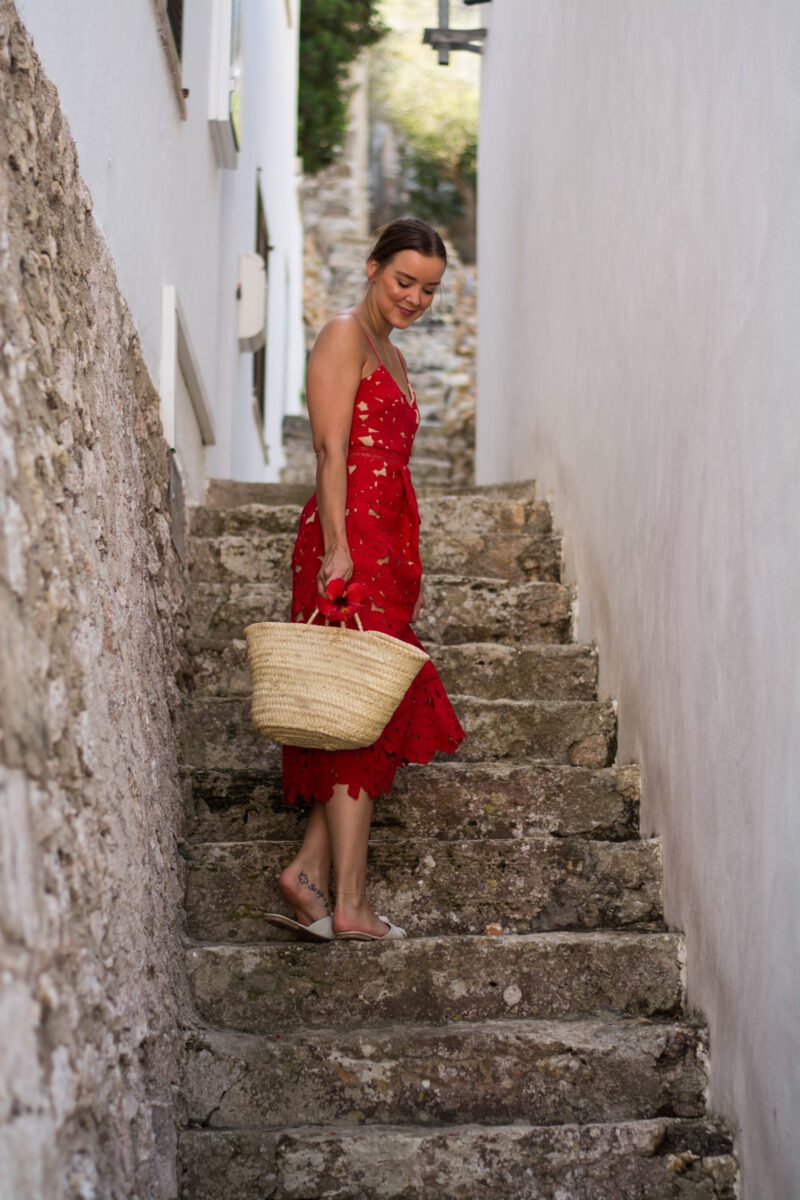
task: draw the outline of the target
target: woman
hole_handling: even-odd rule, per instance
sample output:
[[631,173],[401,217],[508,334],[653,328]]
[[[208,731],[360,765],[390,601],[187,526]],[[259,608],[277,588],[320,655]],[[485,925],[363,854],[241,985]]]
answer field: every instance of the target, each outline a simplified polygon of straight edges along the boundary
[[[302,510],[293,556],[292,621],[307,621],[334,578],[365,584],[368,598],[358,612],[364,628],[383,631],[420,647],[409,622],[416,619],[422,605],[418,510],[407,461],[420,418],[403,357],[390,340],[392,330],[407,328],[431,306],[447,263],[445,245],[436,231],[421,221],[401,218],[382,228],[367,261],[367,285],[361,302],[327,322],[315,342],[308,364],[307,399],[317,463],[316,490]],[[404,931],[374,912],[365,894],[368,841],[374,798],[389,791],[397,766],[426,762],[438,751],[453,752],[466,736],[431,661],[425,663],[378,741],[363,749],[330,751],[283,746],[283,804],[289,807],[300,801],[311,809],[300,852],[279,878],[280,890],[295,912],[295,920],[271,913],[268,919],[315,941],[344,936],[361,940],[405,937]],[[333,865],[335,908],[330,908],[329,879]]]

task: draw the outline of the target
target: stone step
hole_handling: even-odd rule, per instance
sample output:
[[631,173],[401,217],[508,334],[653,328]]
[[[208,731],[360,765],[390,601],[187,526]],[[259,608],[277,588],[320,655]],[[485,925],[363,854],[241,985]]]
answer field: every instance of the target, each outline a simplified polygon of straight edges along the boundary
[[518,1119],[537,1124],[631,1120],[659,1116],[699,1117],[704,1113],[704,1033],[690,1024],[634,1018],[592,1019],[556,1022],[519,1019],[438,1026],[406,1023],[386,1028],[317,1030],[267,1035],[199,1029],[186,1034],[186,1066],[182,1095],[189,1123],[214,1128],[315,1124],[392,1123],[426,1125],[483,1123],[504,1124]]
[[211,478],[207,480],[203,505],[189,507],[190,526],[199,508],[232,508],[242,505],[256,504],[274,506],[292,505],[298,508],[303,506],[313,490],[313,484],[310,491],[305,483],[264,483],[215,478]]
[[501,1019],[505,1017],[556,1019],[605,1013],[665,1017],[679,1014],[682,996],[680,936],[669,933],[620,933],[606,931],[591,933],[562,932],[502,937],[478,936],[418,938],[379,944],[357,943],[192,946],[186,952],[187,971],[197,1011],[211,1025],[266,1034],[286,1029],[383,1024],[404,1021],[428,1023]]
[[[561,536],[553,533],[550,505],[529,500],[468,495],[446,496],[420,501],[421,519],[420,553],[427,574],[471,574],[500,579],[560,581],[562,573]],[[246,580],[255,582],[269,580],[272,572],[289,570],[301,510],[293,505],[271,506],[252,504],[232,508],[196,507],[191,514],[190,562],[194,579],[211,581]]]
[[[499,535],[552,532],[552,511],[548,502],[538,502],[530,497],[509,497],[492,494],[445,495],[419,500],[421,532],[477,538],[483,543]],[[198,506],[191,511],[191,536],[204,538],[251,533],[297,532],[301,506],[293,504],[282,505],[250,503],[227,508]]]
[[[661,864],[659,843],[655,840],[607,842],[578,838],[547,838],[434,841],[429,839],[373,842],[370,849],[368,890],[374,907],[415,936],[457,934],[524,933],[575,929],[662,928]],[[255,841],[183,844],[180,849],[186,861],[187,936],[199,941],[244,942],[286,940],[286,935],[263,920],[265,912],[288,911],[276,883],[279,873],[296,852],[299,843]]]
[[[425,604],[414,624],[415,631],[424,644],[458,644],[468,642],[500,642],[505,644],[539,642],[551,644],[572,642],[572,588],[553,582],[510,583],[491,578],[428,575],[424,582]],[[277,572],[269,582],[198,583],[192,590],[191,633],[195,648],[220,646],[242,637],[245,626],[256,621],[288,620],[290,613],[291,579],[288,570]]]
[[[421,534],[420,549],[426,581],[432,577],[454,573],[478,575],[496,580],[522,582],[526,580],[559,583],[563,572],[560,535],[548,533],[486,535],[482,538],[457,531],[451,534],[435,530]],[[282,575],[281,586],[291,589],[291,558],[297,527],[296,520],[290,531],[253,527],[241,533],[227,533],[211,536],[192,536],[190,544],[190,568],[193,579],[198,582],[272,582],[276,572]],[[274,508],[274,524],[278,524],[278,515],[289,510]],[[205,510],[211,512],[240,512],[235,510]]]
[[359,1200],[735,1200],[737,1169],[729,1133],[711,1121],[659,1118],[610,1124],[458,1126],[437,1127],[399,1126],[309,1126],[275,1131],[260,1129],[188,1129],[179,1134],[182,1200],[306,1200],[325,1197]]
[[[205,507],[228,508],[251,504],[270,505],[292,504],[302,508],[314,488],[304,484],[258,483],[220,479],[210,479],[206,486]],[[513,483],[459,486],[446,494],[462,495],[497,496],[531,499],[535,498],[536,490],[535,480],[528,480]],[[436,495],[441,494],[437,486]]]
[[[597,697],[598,656],[595,646],[574,644],[534,644],[516,646],[487,642],[445,646],[427,645],[448,693],[461,693],[485,699],[571,699],[590,700]],[[191,664],[194,694],[210,696],[249,696],[251,685],[244,639],[234,639],[222,648],[201,650],[193,655]]]
[[[587,701],[523,701],[487,700],[455,695],[450,698],[467,735],[456,752],[461,761],[535,758],[598,768],[612,764],[616,745],[616,710],[613,702]],[[281,755],[278,746],[251,726],[249,699],[240,698],[200,697],[184,704],[181,740],[184,764],[197,769],[269,768]]]
[[572,643],[562,644],[526,644],[510,645],[489,641],[431,648],[431,654],[448,693],[469,695],[486,699],[594,700],[597,695],[598,669],[598,654],[595,646]]
[[[549,763],[461,763],[456,760],[436,760],[426,765],[412,765],[397,771],[390,795],[379,798],[373,808],[372,841],[425,838],[449,840],[579,836],[606,841],[627,840],[639,837],[640,768],[635,764],[594,769]],[[201,841],[295,840],[305,821],[296,809],[280,809],[281,775],[279,764],[271,771],[248,768],[229,771],[186,771],[186,838]]]

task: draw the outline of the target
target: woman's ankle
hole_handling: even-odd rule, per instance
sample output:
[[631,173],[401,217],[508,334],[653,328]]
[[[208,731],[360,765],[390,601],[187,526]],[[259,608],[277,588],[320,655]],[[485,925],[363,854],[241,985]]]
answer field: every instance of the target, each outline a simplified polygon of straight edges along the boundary
[[293,907],[309,916],[318,917],[332,914],[327,879],[323,879],[322,873],[295,861],[284,869],[278,879],[278,885],[284,896]]

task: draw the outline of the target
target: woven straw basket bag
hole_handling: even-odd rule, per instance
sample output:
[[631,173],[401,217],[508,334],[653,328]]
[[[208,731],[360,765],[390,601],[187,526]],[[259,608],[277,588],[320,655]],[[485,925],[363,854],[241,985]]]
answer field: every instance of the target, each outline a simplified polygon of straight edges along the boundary
[[354,616],[359,629],[348,629],[343,625],[312,625],[317,608],[306,622],[262,622],[248,625],[244,630],[252,685],[251,720],[256,729],[278,743],[330,750],[365,747],[376,741],[391,718],[414,678],[430,656],[423,650],[385,633],[364,630],[357,612]]

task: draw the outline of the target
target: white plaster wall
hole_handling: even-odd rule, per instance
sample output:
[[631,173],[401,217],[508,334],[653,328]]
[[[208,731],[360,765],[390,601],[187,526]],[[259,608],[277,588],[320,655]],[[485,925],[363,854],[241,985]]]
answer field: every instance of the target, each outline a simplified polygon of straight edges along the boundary
[[568,580],[579,586],[578,640],[600,644],[600,696],[619,698],[619,761],[643,764],[643,832],[663,836],[667,920],[688,933],[688,998],[710,1019],[712,1104],[739,1125],[746,1200],[796,1200],[800,1192],[800,950],[799,945],[800,649],[800,9],[794,0],[498,0],[482,9],[490,29],[483,66],[479,232],[481,278],[477,471],[480,482],[535,476],[565,535]]
[[[251,355],[234,355],[238,251],[255,249],[255,167],[260,164],[270,181],[268,202],[271,238],[293,281],[290,313],[272,312],[269,326],[271,373],[268,383],[274,407],[298,408],[303,366],[301,300],[302,250],[294,148],[299,0],[243,0],[243,145],[236,170],[218,167],[208,123],[209,58],[211,50],[211,0],[185,0],[182,82],[189,89],[186,120],[182,119],[151,0],[126,0],[110,8],[106,0],[17,0],[17,8],[48,74],[55,84],[79,152],[82,175],[93,197],[95,217],[108,242],[123,292],[138,330],[152,380],[158,381],[161,328],[161,284],[175,283],[214,416],[217,444],[205,452],[209,474],[258,479],[277,478],[277,466],[243,456],[242,445],[258,444],[250,397]],[[284,349],[297,360],[283,369]],[[292,336],[283,338],[283,319],[288,321]]]
[[212,449],[211,475],[250,480],[277,480],[282,462],[282,420],[285,412],[299,412],[305,362],[302,316],[302,229],[296,137],[298,70],[299,1],[264,4],[262,0],[243,0],[243,143],[237,171],[223,173],[223,220],[220,239],[220,283],[224,295],[235,293],[239,252],[255,249],[256,174],[259,170],[271,251],[268,266],[269,295],[265,429],[269,460],[266,465],[252,410],[251,388],[253,355],[237,350],[235,308],[229,308],[219,326],[220,366],[218,385],[221,398],[228,388],[230,435],[230,466]]

